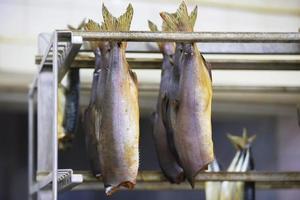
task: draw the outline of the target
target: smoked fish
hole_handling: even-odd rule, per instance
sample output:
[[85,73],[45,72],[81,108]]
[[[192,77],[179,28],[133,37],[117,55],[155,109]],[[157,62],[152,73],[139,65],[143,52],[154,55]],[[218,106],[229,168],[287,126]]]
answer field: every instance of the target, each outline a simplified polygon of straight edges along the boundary
[[[100,49],[101,43],[95,42],[90,42],[90,45],[94,52],[95,58],[95,70],[94,68],[92,83],[90,100],[89,104],[84,113],[83,120],[86,143],[87,154],[90,165],[92,172],[95,177],[99,177],[101,169],[100,167],[99,146],[99,129],[100,115],[101,117],[100,111],[97,107],[98,101],[97,95],[99,88],[98,87],[98,83],[102,76],[102,63],[103,63]],[[85,24],[84,29],[88,31],[100,31],[101,29],[100,25],[89,19],[88,23]]]
[[[104,97],[101,106],[102,110],[101,115],[99,142],[100,163],[105,190],[107,195],[111,195],[122,186],[132,190],[136,182],[139,164],[139,114],[137,77],[131,70],[126,59],[125,52],[127,46],[126,42],[116,41],[110,41],[110,53],[104,89]],[[133,9],[130,3],[125,13],[118,18],[113,17],[106,7],[102,5],[102,11],[104,22],[105,31],[129,31],[133,13]]]
[[[174,63],[173,58],[175,51],[175,44],[171,42],[167,42],[163,43],[158,43],[159,48],[163,55],[163,60],[161,72],[161,77],[159,93],[156,107],[156,111],[153,115],[153,136],[157,154],[160,166],[164,174],[171,183],[181,183],[184,179],[184,174],[183,170],[178,163],[176,156],[171,150],[169,145],[167,133],[168,132],[167,127],[163,122],[168,120],[163,118],[162,111],[168,109],[163,107],[163,99],[166,94],[172,86],[172,76],[174,68]],[[158,29],[157,26],[152,22],[148,20],[148,25],[150,30],[157,33]],[[168,31],[168,26],[166,26],[164,21],[162,27],[162,31]],[[170,129],[169,132],[173,132]]]
[[[205,170],[208,164],[214,160],[214,156],[212,136],[211,118],[212,84],[209,69],[204,59],[201,55],[196,44],[191,42],[183,43],[176,42],[175,59],[175,65],[178,64],[179,76],[179,90],[176,99],[169,99],[166,95],[166,102],[168,102],[171,111],[167,113],[169,119],[174,129],[173,134],[173,138],[176,151],[178,154],[180,164],[183,168],[185,175],[192,187],[194,187],[195,177],[199,172]],[[197,6],[189,16],[186,5],[183,1],[174,15],[166,12],[159,13],[166,23],[172,31],[192,32],[197,16]]]

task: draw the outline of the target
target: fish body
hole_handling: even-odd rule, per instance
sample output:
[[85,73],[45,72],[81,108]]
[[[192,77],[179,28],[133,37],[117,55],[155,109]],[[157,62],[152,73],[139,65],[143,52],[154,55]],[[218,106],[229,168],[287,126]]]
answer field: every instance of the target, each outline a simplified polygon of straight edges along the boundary
[[211,116],[212,88],[211,80],[208,72],[205,66],[205,61],[201,58],[199,53],[195,44],[189,44],[185,46],[182,65],[183,65],[179,86],[179,104],[175,104],[174,106],[177,111],[176,126],[174,136],[174,142],[182,165],[185,171],[187,177],[192,185],[194,184],[194,179],[198,172],[204,170],[209,163],[213,161],[214,157],[212,137]]
[[99,177],[101,169],[100,165],[99,150],[98,142],[99,144],[99,136],[96,134],[99,133],[99,126],[97,126],[100,119],[100,113],[96,106],[97,92],[98,88],[97,88],[99,77],[101,72],[100,68],[101,58],[100,53],[98,48],[95,52],[95,71],[94,69],[92,84],[90,101],[89,104],[84,113],[84,122],[83,120],[84,127],[86,144],[87,154],[92,172],[94,176]]
[[[183,168],[185,174],[192,187],[194,187],[195,177],[199,172],[207,168],[208,164],[214,160],[214,155],[212,138],[211,115],[212,91],[212,84],[209,71],[205,61],[198,50],[196,44],[192,43],[176,43],[175,61],[175,65],[178,65],[179,81],[179,88],[174,99],[170,98],[169,101],[170,111],[168,115],[173,128],[174,126],[173,138],[175,147],[180,163]],[[197,6],[189,15],[184,1],[179,7],[176,13],[172,14],[164,12],[161,15],[171,29],[175,31],[179,31],[192,32],[195,22],[197,14]]]
[[65,113],[64,117],[63,126],[67,136],[71,139],[75,137],[74,136],[77,126],[78,121],[79,105],[80,85],[79,69],[74,69],[69,71],[68,76],[68,86],[66,92],[66,98]]
[[[184,173],[177,160],[169,145],[170,144],[168,140],[170,139],[167,135],[167,133],[172,134],[172,128],[165,125],[163,121],[167,121],[167,119],[163,119],[163,112],[166,112],[167,109],[163,103],[165,96],[168,95],[170,87],[172,87],[173,72],[174,64],[173,59],[175,48],[174,43],[158,43],[159,47],[163,55],[163,61],[162,65],[160,86],[158,98],[156,108],[156,112],[154,113],[153,134],[154,141],[159,162],[159,164],[164,174],[168,179],[172,183],[181,183],[184,179]],[[153,23],[149,21],[149,28],[153,31],[157,31],[157,27]]]
[[[139,161],[139,116],[137,79],[135,73],[131,71],[125,56],[126,43],[122,42],[110,42],[110,55],[104,91],[105,98],[103,100],[101,108],[102,108],[99,139],[99,147],[100,161],[104,185],[106,189],[106,194],[110,195],[116,191],[122,186],[131,189],[135,186],[138,171]],[[121,15],[118,19],[113,17],[103,4],[103,12],[104,24],[107,31],[128,31],[130,26],[133,12],[131,5],[129,5],[125,14]]]
[[[248,137],[246,128],[243,131],[243,136],[241,137],[228,134],[228,137],[237,150],[236,154],[229,167],[226,171],[241,172],[245,172],[254,169],[254,164],[253,159],[251,153],[251,145],[255,138],[255,135]],[[255,186],[253,182],[247,183],[237,181],[233,182],[224,181],[222,184],[222,189],[221,200],[243,200],[241,199],[254,200],[255,198]]]

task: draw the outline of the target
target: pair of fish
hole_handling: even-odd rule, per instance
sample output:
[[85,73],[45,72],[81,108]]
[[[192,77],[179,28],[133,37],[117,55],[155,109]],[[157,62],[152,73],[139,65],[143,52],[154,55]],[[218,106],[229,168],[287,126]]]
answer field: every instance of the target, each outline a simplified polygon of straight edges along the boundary
[[[88,154],[89,154],[93,173],[96,176],[102,176],[107,195],[110,195],[122,186],[131,189],[135,186],[138,171],[139,161],[139,117],[137,77],[128,64],[125,56],[126,42],[116,41],[109,41],[100,43],[92,43],[93,52],[99,52],[100,54],[95,53],[96,62],[92,86],[91,99],[88,107],[85,112],[84,120]],[[133,15],[133,9],[130,3],[125,13],[118,18],[113,17],[103,4],[102,11],[104,21],[101,26],[91,21],[85,26],[87,31],[129,31],[131,22]]]
[[[159,43],[159,47],[163,54],[163,61],[160,88],[156,111],[154,115],[154,125],[153,132],[158,158],[163,172],[172,183],[179,183],[183,181],[185,176],[193,188],[195,183],[195,176],[201,171],[207,168],[208,164],[212,162],[214,157],[212,137],[211,118],[212,86],[210,70],[195,43],[190,42],[184,43],[178,42],[176,43]],[[163,19],[163,31],[171,31],[192,32],[197,16],[197,6],[189,16],[186,5],[183,1],[175,13],[162,12],[160,14]],[[157,31],[156,25],[149,21],[149,26],[152,31]]]
[[[224,181],[222,182],[205,182],[205,194],[207,200],[255,200],[255,187],[253,182],[246,183],[237,181],[235,182]],[[228,137],[237,150],[235,155],[227,170],[229,172],[245,172],[249,170],[254,170],[254,162],[252,157],[251,148],[252,143],[255,139],[255,135],[248,137],[246,129],[244,129],[242,137],[231,135],[229,133]],[[209,171],[216,172],[220,171],[220,168],[216,160],[209,166]]]

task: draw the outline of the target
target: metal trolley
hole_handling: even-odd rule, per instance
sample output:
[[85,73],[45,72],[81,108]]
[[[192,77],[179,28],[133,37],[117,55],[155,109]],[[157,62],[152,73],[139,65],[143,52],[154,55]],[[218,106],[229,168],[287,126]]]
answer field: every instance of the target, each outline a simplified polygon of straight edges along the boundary
[[[29,148],[28,153],[29,199],[34,199],[38,193],[39,199],[51,199],[56,200],[59,192],[63,190],[78,189],[87,189],[100,188],[101,184],[93,185],[97,181],[88,171],[79,171],[75,172],[71,169],[58,169],[57,115],[58,85],[71,67],[89,68],[93,67],[93,57],[84,58],[77,56],[79,52],[87,50],[81,47],[85,41],[100,40],[107,40],[140,42],[138,48],[130,48],[126,51],[147,53],[151,51],[141,42],[176,41],[201,43],[201,53],[206,54],[226,54],[230,53],[251,55],[252,54],[300,54],[300,33],[295,32],[291,33],[235,32],[205,32],[183,33],[141,32],[95,32],[73,31],[55,31],[52,36],[48,47],[42,56],[37,56],[36,61],[39,65],[39,70],[31,86],[28,94],[29,124]],[[244,173],[232,172],[202,172],[197,177],[196,188],[201,189],[204,181],[254,181],[257,188],[300,188],[300,172],[267,172],[257,171]],[[273,59],[260,59],[256,55],[253,59],[237,58],[207,59],[211,64],[213,69],[228,69],[276,70],[300,70],[300,60],[295,60]],[[160,190],[165,189],[187,189],[190,187],[185,183],[176,186],[169,184],[162,174],[156,171],[140,171],[137,180],[136,189]],[[143,69],[160,69],[161,59],[145,59],[137,58],[128,60],[134,68]],[[37,119],[35,119],[36,102],[37,104]]]

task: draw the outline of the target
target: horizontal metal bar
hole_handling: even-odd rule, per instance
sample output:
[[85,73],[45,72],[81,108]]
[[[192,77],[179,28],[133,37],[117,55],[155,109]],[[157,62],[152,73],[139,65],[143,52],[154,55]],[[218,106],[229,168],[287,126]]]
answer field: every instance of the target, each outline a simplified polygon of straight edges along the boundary
[[[256,55],[248,55],[248,57],[241,55],[222,55],[219,59],[217,55],[213,55],[203,54],[207,62],[211,64],[212,69],[231,70],[300,70],[300,57],[293,59],[286,55],[283,55],[281,59],[278,59],[279,55],[271,55],[269,59],[265,59],[265,54],[264,56]],[[161,69],[162,58],[126,58],[133,69]],[[94,68],[94,56],[87,56],[81,55],[76,57],[71,67],[74,68]],[[41,59],[41,56],[36,56],[36,63],[39,63]],[[46,62],[49,65],[51,65],[52,61],[49,57]]]
[[[191,190],[191,186],[186,182],[184,182],[180,184],[171,184],[166,181],[162,181],[164,182],[154,182],[156,183],[148,182],[138,182],[135,186],[134,190],[140,190],[161,191],[166,191],[164,190],[170,191],[187,190]],[[255,188],[258,189],[264,190],[275,189],[300,189],[300,183],[298,182],[257,182],[253,184],[255,184]],[[102,182],[96,181],[94,182],[84,182],[72,188],[72,191],[85,190],[104,190],[104,186]],[[203,182],[196,182],[195,184],[195,188],[192,190],[203,190],[205,186]]]
[[[196,180],[196,185],[195,189],[204,189],[204,181],[236,181],[255,182],[255,186],[259,189],[276,189],[280,188],[284,189],[291,188],[300,188],[300,172],[264,172],[252,171],[250,172],[203,172],[197,175]],[[186,182],[182,183],[178,185],[169,183],[161,172],[155,171],[140,171],[137,177],[137,183],[134,189],[143,190],[182,190],[191,189],[190,185]],[[86,171],[76,171],[77,174],[83,174],[83,183],[75,187],[73,190],[94,189],[103,189],[102,178],[98,179],[94,178],[90,172]]]
[[58,67],[58,82],[60,82],[61,81],[68,70],[74,59],[78,53],[82,44],[82,38],[79,36],[73,36],[71,40],[71,43],[69,47],[63,53],[61,63]]
[[[196,177],[196,182],[211,181],[228,181],[263,182],[280,182],[284,181],[289,182],[300,182],[300,172],[274,172],[266,171],[268,172],[262,171],[252,171],[248,172],[200,172]],[[137,177],[137,182],[154,182],[167,181],[164,175],[159,171],[152,171],[140,171]],[[88,171],[75,171],[74,173],[78,174],[82,174],[84,182],[102,181],[101,177],[97,179]]]
[[127,32],[93,32],[79,31],[75,31],[71,33],[76,36],[81,36],[85,41],[100,40],[119,41],[154,42],[193,42],[236,42],[240,43],[242,42],[246,43],[251,42],[251,43],[255,42],[264,43],[268,42],[277,43],[300,43],[300,32],[282,32],[284,33],[276,32],[194,32],[190,33],[184,32],[167,32],[169,33],[161,32],[133,31]]
[[31,189],[30,190],[30,194],[33,194],[37,192],[45,187],[51,183],[52,179],[52,173],[49,173],[49,174],[43,177],[38,177],[38,179],[36,183],[32,185]]

